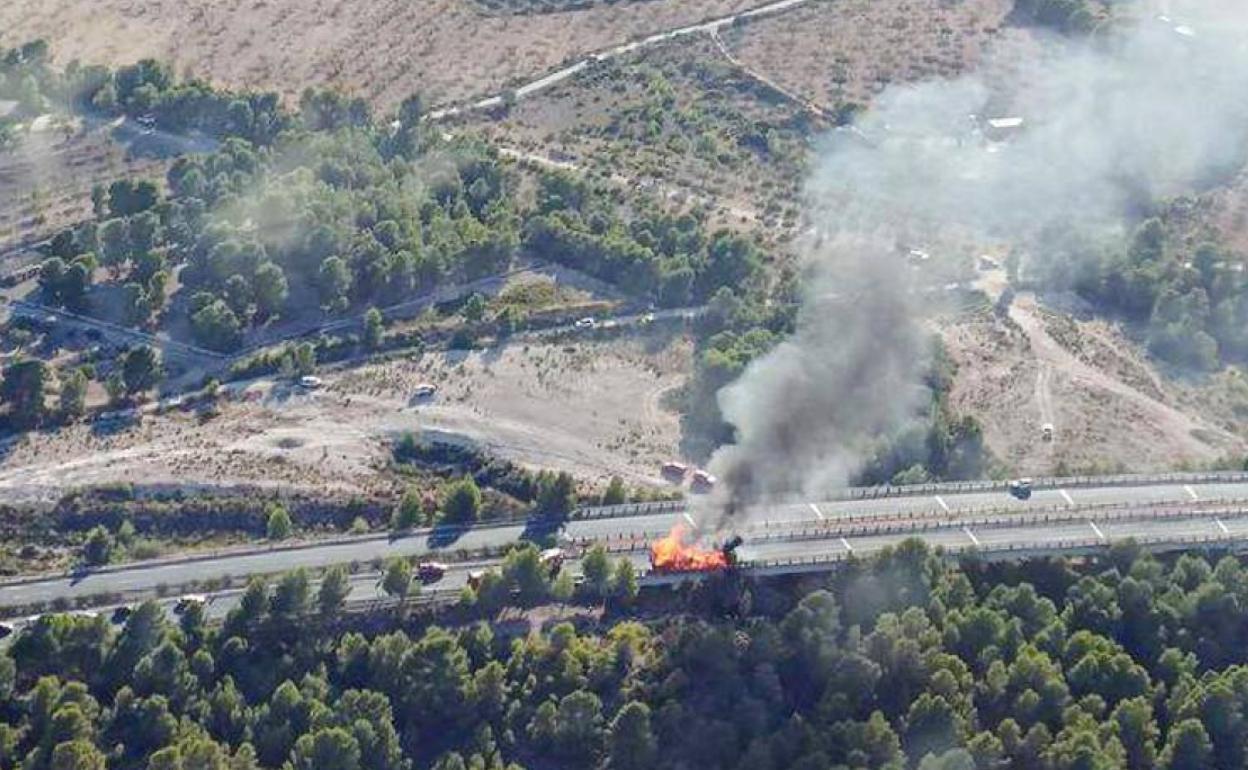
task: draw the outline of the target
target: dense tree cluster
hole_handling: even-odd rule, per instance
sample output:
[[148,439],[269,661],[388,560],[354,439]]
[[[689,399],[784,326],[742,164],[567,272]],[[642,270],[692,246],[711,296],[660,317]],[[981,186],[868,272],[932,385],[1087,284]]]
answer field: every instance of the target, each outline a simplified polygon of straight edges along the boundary
[[1091,31],[1098,21],[1097,4],[1091,0],[1015,0],[1014,9],[1025,18],[1040,24],[1068,33],[1082,33]]
[[[269,96],[213,92],[199,82],[179,83],[165,66],[147,60],[115,72],[99,69],[68,103],[97,111],[124,111],[175,135],[196,131],[218,139],[214,152],[180,157],[169,169],[165,193],[149,180],[122,180],[94,192],[96,218],[57,235],[40,279],[47,301],[81,310],[87,302],[95,265],[109,267],[111,280],[123,284],[126,322],[143,325],[159,321],[167,304],[186,314],[198,343],[220,350],[237,349],[248,329],[279,317],[291,308],[321,307],[330,313],[395,303],[448,281],[467,281],[503,271],[521,249],[579,268],[666,307],[702,302],[723,285],[746,291],[760,280],[762,257],[753,241],[723,232],[708,236],[699,217],[666,213],[647,204],[624,206],[618,193],[563,174],[541,172],[536,204],[517,194],[520,178],[485,147],[465,140],[448,145],[440,135],[419,128],[420,100],[405,101],[394,124],[375,125],[364,102],[329,92],[305,92],[296,113],[287,113]],[[64,96],[68,77],[39,64],[43,87]],[[374,320],[364,326],[363,344],[379,347],[382,327]],[[176,284],[182,299],[167,295]]]
[[1071,286],[1082,295],[1142,326],[1146,331],[1149,350],[1158,357],[1181,367],[1207,371],[1219,367],[1224,360],[1248,361],[1248,279],[1242,258],[1208,242],[1191,248],[1172,235],[1162,219],[1149,219],[1140,224],[1126,248],[1103,247],[1066,236],[1055,236],[1050,246],[1059,257],[1054,260],[1048,280],[1060,286]]
[[[0,655],[0,767],[65,768],[308,768],[314,770],[500,767],[757,768],[1115,770],[1242,768],[1248,755],[1248,671],[1245,647],[1248,570],[1231,556],[1212,564],[1194,553],[1163,562],[1122,545],[1088,566],[1045,560],[1005,566],[950,565],[913,542],[853,565],[822,586],[807,581],[787,586],[720,579],[689,595],[652,601],[685,603],[687,612],[641,622],[624,616],[586,632],[566,623],[516,638],[487,621],[364,633],[342,629],[340,613],[348,585],[346,570],[333,570],[317,588],[304,573],[288,574],[271,587],[254,581],[221,627],[209,627],[198,607],[171,625],[155,604],[143,605],[117,630],[103,617],[45,615]],[[567,600],[572,584],[549,576],[530,547],[518,550],[469,597],[488,618],[504,604]],[[599,551],[585,556],[583,595],[609,595],[628,580]],[[387,569],[386,582],[396,595],[418,589],[405,562]]]
[[[8,50],[0,49],[0,100],[13,101],[18,104],[14,115],[0,115],[0,123],[9,128],[18,117],[37,115],[43,111],[46,105],[44,94],[56,80],[57,76],[50,67],[49,49],[45,41],[38,40]],[[9,138],[7,132],[0,128],[0,139]],[[0,140],[0,148],[5,143]]]
[[526,223],[525,244],[535,253],[574,266],[636,294],[647,296],[666,308],[705,303],[720,287],[733,287],[739,292],[748,291],[761,278],[763,259],[756,245],[749,239],[723,231],[708,236],[696,216],[654,212],[629,220],[588,182],[566,173],[550,173],[543,177],[535,216]]

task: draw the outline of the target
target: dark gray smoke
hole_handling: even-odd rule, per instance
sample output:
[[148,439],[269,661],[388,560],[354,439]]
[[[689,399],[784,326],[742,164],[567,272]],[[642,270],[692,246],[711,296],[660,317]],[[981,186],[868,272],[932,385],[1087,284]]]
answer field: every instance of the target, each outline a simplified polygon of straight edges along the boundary
[[817,259],[811,266],[794,335],[748,369],[741,379],[720,393],[720,409],[738,431],[739,443],[721,449],[711,466],[722,478],[721,488],[732,492],[725,505],[775,497],[796,491],[835,488],[857,469],[863,440],[889,433],[925,402],[924,390],[918,385],[924,367],[924,346],[909,302],[907,265],[894,244],[883,238],[842,234],[809,247]]
[[[846,483],[861,467],[871,442],[895,433],[926,406],[921,322],[933,307],[934,288],[971,263],[977,249],[1017,250],[1041,264],[1035,238],[1045,227],[1075,230],[1102,238],[1120,238],[1128,222],[1155,201],[1223,181],[1243,166],[1248,135],[1248,3],[1223,1],[1176,3],[1146,11],[1140,3],[1138,19],[1092,41],[1047,40],[1030,61],[992,61],[975,76],[888,89],[852,131],[840,131],[828,139],[805,190],[812,237],[804,249],[805,300],[794,337],[757,362],[719,395],[723,415],[736,428],[737,444],[720,449],[710,466],[722,481],[708,505],[709,525],[759,500],[800,494],[812,499]],[[1023,117],[1022,127],[990,126],[991,118]],[[931,255],[919,265],[904,255],[916,246]]]

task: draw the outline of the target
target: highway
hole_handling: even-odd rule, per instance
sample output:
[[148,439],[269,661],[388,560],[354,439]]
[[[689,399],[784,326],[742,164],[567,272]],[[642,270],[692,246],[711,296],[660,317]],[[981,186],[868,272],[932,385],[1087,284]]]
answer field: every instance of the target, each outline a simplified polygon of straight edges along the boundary
[[[726,530],[740,532],[747,540],[740,553],[745,560],[768,562],[868,554],[912,536],[952,549],[1060,548],[1062,543],[1092,544],[1130,537],[1140,539],[1205,537],[1248,540],[1248,479],[1241,475],[1208,481],[1124,484],[1037,489],[1029,500],[1017,500],[1000,491],[945,491],[938,494],[909,494],[903,489],[888,497],[783,504],[754,510]],[[104,594],[136,598],[179,592],[192,583],[221,582],[240,587],[250,575],[279,573],[301,567],[317,569],[336,564],[355,564],[359,571],[372,571],[378,562],[396,556],[450,558],[456,552],[478,553],[504,547],[527,536],[524,522],[480,526],[464,531],[417,532],[394,539],[385,536],[353,537],[283,547],[239,549],[186,559],[139,563],[74,575],[31,576],[0,583],[0,607],[17,607]],[[632,554],[643,567],[647,544],[677,523],[694,523],[695,512],[660,504],[589,510],[560,529],[559,541],[575,551],[598,541],[613,551]]]

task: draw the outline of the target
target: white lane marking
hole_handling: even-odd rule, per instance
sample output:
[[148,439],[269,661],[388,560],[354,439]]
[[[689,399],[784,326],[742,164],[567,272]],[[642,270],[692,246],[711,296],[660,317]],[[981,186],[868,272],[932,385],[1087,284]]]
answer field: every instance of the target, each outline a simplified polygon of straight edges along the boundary
[[696,529],[697,525],[688,512],[683,513],[683,517],[690,527]]
[[1188,494],[1193,502],[1198,502],[1200,498],[1199,497],[1191,485],[1184,485],[1184,489]]
[[840,541],[841,543],[849,553],[853,554],[854,549],[847,539],[841,536]]
[[815,514],[820,521],[824,520],[824,516],[817,505],[812,502],[808,504],[810,508]]
[[974,546],[978,548],[980,546],[980,542],[978,539],[970,529],[969,527],[963,527],[964,532],[972,542]]
[[1089,524],[1099,539],[1103,541],[1107,541],[1107,538],[1095,522],[1096,521],[1089,520]]
[[1231,534],[1225,524],[1219,519],[1215,519],[1216,523],[1223,533],[1224,535],[1229,536]]
[[935,498],[936,502],[940,505],[944,512],[949,513],[951,509],[943,499],[941,496],[937,495]]
[[1074,506],[1075,504],[1072,498],[1068,492],[1064,489],[1060,489],[1059,492],[1068,505]]

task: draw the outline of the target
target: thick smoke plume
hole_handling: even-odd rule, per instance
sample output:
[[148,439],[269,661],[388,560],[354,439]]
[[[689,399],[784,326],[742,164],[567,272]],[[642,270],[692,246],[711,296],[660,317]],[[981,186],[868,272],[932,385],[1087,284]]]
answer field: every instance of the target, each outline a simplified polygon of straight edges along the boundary
[[[1032,53],[992,59],[973,76],[888,89],[850,131],[836,131],[821,152],[805,191],[811,236],[804,250],[804,299],[795,334],[720,393],[721,412],[736,429],[737,443],[720,449],[710,466],[722,481],[704,512],[704,524],[717,528],[750,504],[783,496],[817,496],[848,482],[864,463],[868,446],[897,432],[928,404],[921,382],[926,368],[921,321],[933,307],[934,287],[971,264],[977,250],[993,246],[1025,255],[1025,270],[1040,272],[1046,259],[1037,237],[1045,231],[1077,232],[1096,240],[1120,239],[1127,226],[1165,197],[1197,191],[1228,178],[1243,166],[1248,131],[1248,2],[1177,2],[1164,6],[1136,4],[1136,18],[1083,41],[1040,38]],[[1022,116],[1022,127],[994,135],[989,119]],[[905,257],[908,249],[930,250],[931,259],[914,268]]]

